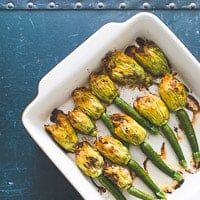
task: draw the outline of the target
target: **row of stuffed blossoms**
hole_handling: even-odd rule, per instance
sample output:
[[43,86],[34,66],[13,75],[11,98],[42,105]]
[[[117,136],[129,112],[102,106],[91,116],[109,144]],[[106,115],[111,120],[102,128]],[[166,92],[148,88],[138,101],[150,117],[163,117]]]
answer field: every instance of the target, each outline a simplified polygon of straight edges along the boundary
[[[101,66],[105,69],[103,73],[92,73],[89,78],[89,88],[84,87],[78,88],[73,91],[72,95],[75,105],[75,109],[67,114],[55,109],[52,113],[51,120],[55,124],[45,125],[45,129],[49,132],[57,143],[66,150],[71,152],[75,152],[76,164],[86,175],[96,179],[110,191],[116,199],[126,199],[119,189],[119,188],[127,190],[131,194],[142,199],[166,199],[165,195],[150,176],[146,172],[132,157],[128,150],[129,144],[138,145],[141,149],[154,164],[160,170],[178,182],[183,182],[183,177],[181,173],[171,168],[162,160],[160,156],[146,140],[148,130],[151,134],[158,134],[162,131],[174,150],[181,166],[186,168],[187,164],[183,152],[173,131],[167,123],[170,115],[169,111],[175,112],[183,127],[191,145],[194,161],[199,163],[200,157],[198,144],[194,130],[187,113],[184,108],[186,104],[187,93],[183,84],[172,75],[167,59],[161,49],[154,42],[137,38],[137,46],[130,46],[126,49],[125,53],[121,51],[115,51],[107,54],[103,60]],[[160,97],[156,95],[150,94],[137,98],[134,102],[132,106],[121,98],[116,83],[148,87],[152,84],[153,77],[161,77],[159,88]],[[154,193],[156,197],[150,195],[143,192],[132,186],[132,180],[125,166],[134,171],[137,176],[141,178]],[[113,137],[109,136],[105,136],[97,137],[98,133],[95,123],[97,119],[101,119],[108,129]],[[94,146],[86,142],[78,142],[78,137],[76,131],[80,133],[89,135],[97,138]],[[106,106],[113,103],[125,113],[116,113],[109,116],[106,111]],[[110,160],[113,164],[105,165],[106,159]]]

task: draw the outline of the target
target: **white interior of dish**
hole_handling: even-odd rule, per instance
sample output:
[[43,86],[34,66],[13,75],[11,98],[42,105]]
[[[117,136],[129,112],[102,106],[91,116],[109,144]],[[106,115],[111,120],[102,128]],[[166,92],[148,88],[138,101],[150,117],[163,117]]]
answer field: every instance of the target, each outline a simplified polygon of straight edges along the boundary
[[[199,64],[196,60],[179,40],[174,35],[158,18],[151,14],[142,13],[135,16],[123,23],[110,23],[104,26],[87,40],[78,48],[61,62],[42,79],[39,85],[39,90],[38,95],[35,99],[26,109],[23,115],[23,122],[26,128],[35,141],[65,176],[69,180],[85,199],[91,200],[112,199],[112,197],[107,193],[103,195],[99,194],[94,186],[80,171],[73,162],[73,156],[65,153],[59,148],[44,130],[43,126],[47,121],[51,113],[54,108],[61,108],[67,112],[73,108],[73,103],[70,97],[72,91],[77,87],[84,85],[87,81],[89,73],[98,69],[100,61],[109,50],[122,49],[134,43],[136,36],[144,37],[157,43],[167,56],[173,68],[180,76],[187,86],[192,89],[198,100],[200,96],[200,91],[198,87],[200,84],[199,74],[200,76],[200,68]],[[200,172],[193,175],[184,174],[186,178],[183,186],[168,197],[173,200],[181,199],[187,200],[197,199],[200,192],[199,184],[200,178]],[[166,139],[161,136],[157,136],[149,135],[148,140],[159,153],[161,146],[165,141],[167,149],[167,161],[174,169],[179,169],[177,160]],[[172,179],[169,178],[161,172],[150,162],[148,162],[148,170],[153,179],[162,186],[167,183],[171,183]],[[126,87],[122,88],[120,86],[121,96],[128,102],[132,104],[134,98],[139,94],[137,90],[130,89]],[[135,160],[142,164],[146,157],[138,147],[131,147],[132,154]],[[184,134],[184,138],[180,142],[189,165],[191,158],[191,150]],[[136,177],[134,184],[139,188],[149,192],[148,188]],[[102,123],[97,121],[99,133],[110,134]],[[171,127],[178,127],[178,123],[173,114],[171,114],[170,121]],[[200,127],[200,119],[195,125],[196,133],[200,143],[200,138],[198,131]],[[118,111],[115,106],[109,106],[108,113],[114,113]],[[128,199],[135,199],[127,194]],[[152,91],[156,88],[152,87]]]

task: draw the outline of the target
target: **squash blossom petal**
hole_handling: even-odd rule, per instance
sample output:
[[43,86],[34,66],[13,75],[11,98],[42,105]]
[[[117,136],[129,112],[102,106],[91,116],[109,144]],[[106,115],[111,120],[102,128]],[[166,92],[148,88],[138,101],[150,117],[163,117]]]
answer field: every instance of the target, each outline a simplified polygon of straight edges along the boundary
[[51,119],[53,121],[57,123],[55,124],[49,125],[45,125],[45,130],[49,133],[50,133],[54,140],[63,148],[68,151],[73,152],[74,152],[76,144],[78,143],[78,139],[77,135],[75,131],[71,125],[67,117],[62,111],[58,110],[54,110],[52,114]]
[[99,98],[99,99],[105,103],[109,104],[113,103],[112,102],[119,94],[118,90],[115,84],[110,78],[109,76],[102,74],[91,74],[90,77],[89,84],[93,94]]
[[84,113],[79,109],[75,108],[74,110],[68,113],[69,118],[70,122],[74,128],[81,132],[81,133],[93,136],[96,136],[97,134],[96,126],[95,125],[91,119]]
[[130,159],[131,159],[131,155],[129,153],[128,149],[118,140],[112,137],[113,136],[102,136],[97,138],[95,145],[99,152],[103,154],[106,157],[117,164],[127,164]]
[[102,173],[104,162],[103,158],[97,150],[88,143],[88,142],[85,141],[78,144],[75,153],[75,161],[78,167],[88,176],[93,177],[91,178],[96,178],[102,174]]
[[162,79],[159,86],[159,93],[161,97],[171,111],[176,111],[180,109],[185,107],[186,105],[187,97],[187,93],[184,84],[183,84],[172,75],[170,74],[166,74]]
[[119,113],[111,115],[111,118],[114,126],[115,132],[116,135],[123,140],[132,144],[137,145],[141,144],[145,139],[147,135],[146,130],[141,126],[133,119],[127,115],[125,114],[120,114]]
[[137,84],[146,86],[150,85],[152,81],[152,77],[144,71],[144,69],[132,58],[120,51],[115,51],[110,53],[102,60],[102,64],[103,66],[106,70],[109,75],[113,80],[118,82],[122,84],[126,84],[133,85]]
[[169,116],[169,112],[164,102],[158,96],[151,94],[141,97],[138,97],[134,103],[134,106],[139,113],[146,118],[151,122],[156,125],[159,126],[161,126],[167,123]]
[[152,41],[144,40],[140,38],[137,38],[136,41],[138,43],[139,47],[135,46],[135,45],[127,47],[126,51],[126,54],[134,58],[143,68],[154,76],[160,76],[170,72],[170,70],[168,62],[166,57],[162,50]]
[[124,190],[125,190],[129,189],[132,185],[132,177],[129,170],[127,168],[117,165],[105,165],[103,169],[104,175],[106,176],[114,183],[120,188]]
[[83,111],[83,112],[89,116],[94,119],[99,119],[104,112],[105,112],[105,108],[101,103],[87,88],[84,87],[75,89],[72,95],[73,99],[75,103],[76,107]]

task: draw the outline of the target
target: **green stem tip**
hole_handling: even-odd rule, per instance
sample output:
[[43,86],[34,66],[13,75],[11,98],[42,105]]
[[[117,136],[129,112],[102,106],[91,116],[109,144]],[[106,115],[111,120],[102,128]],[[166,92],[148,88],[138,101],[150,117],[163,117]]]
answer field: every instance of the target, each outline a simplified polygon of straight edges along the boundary
[[133,187],[130,187],[127,191],[128,193],[143,200],[155,200],[156,198],[149,194],[145,193],[138,189],[132,186]]
[[179,163],[185,170],[187,168],[187,164],[186,160],[180,160]]
[[174,180],[178,181],[179,182],[183,181],[184,180],[182,174],[179,172],[175,172],[174,175]]
[[195,162],[196,163],[200,162],[200,152],[193,152],[192,156],[193,154],[193,158]]

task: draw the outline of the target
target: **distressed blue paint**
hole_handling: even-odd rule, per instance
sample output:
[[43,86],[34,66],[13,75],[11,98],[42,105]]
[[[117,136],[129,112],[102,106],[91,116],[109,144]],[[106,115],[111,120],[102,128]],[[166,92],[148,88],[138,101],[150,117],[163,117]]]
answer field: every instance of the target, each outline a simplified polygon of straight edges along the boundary
[[[78,11],[62,11],[28,12],[24,11],[14,12],[5,11],[0,13],[0,106],[0,190],[0,200],[80,200],[81,198],[78,194],[35,144],[25,131],[21,123],[21,117],[22,111],[37,93],[37,85],[39,80],[60,61],[100,27],[108,22],[115,21],[121,22],[133,16],[138,11]],[[162,19],[176,34],[199,60],[200,52],[199,48],[200,44],[200,13],[196,11],[156,11],[154,13]]]

